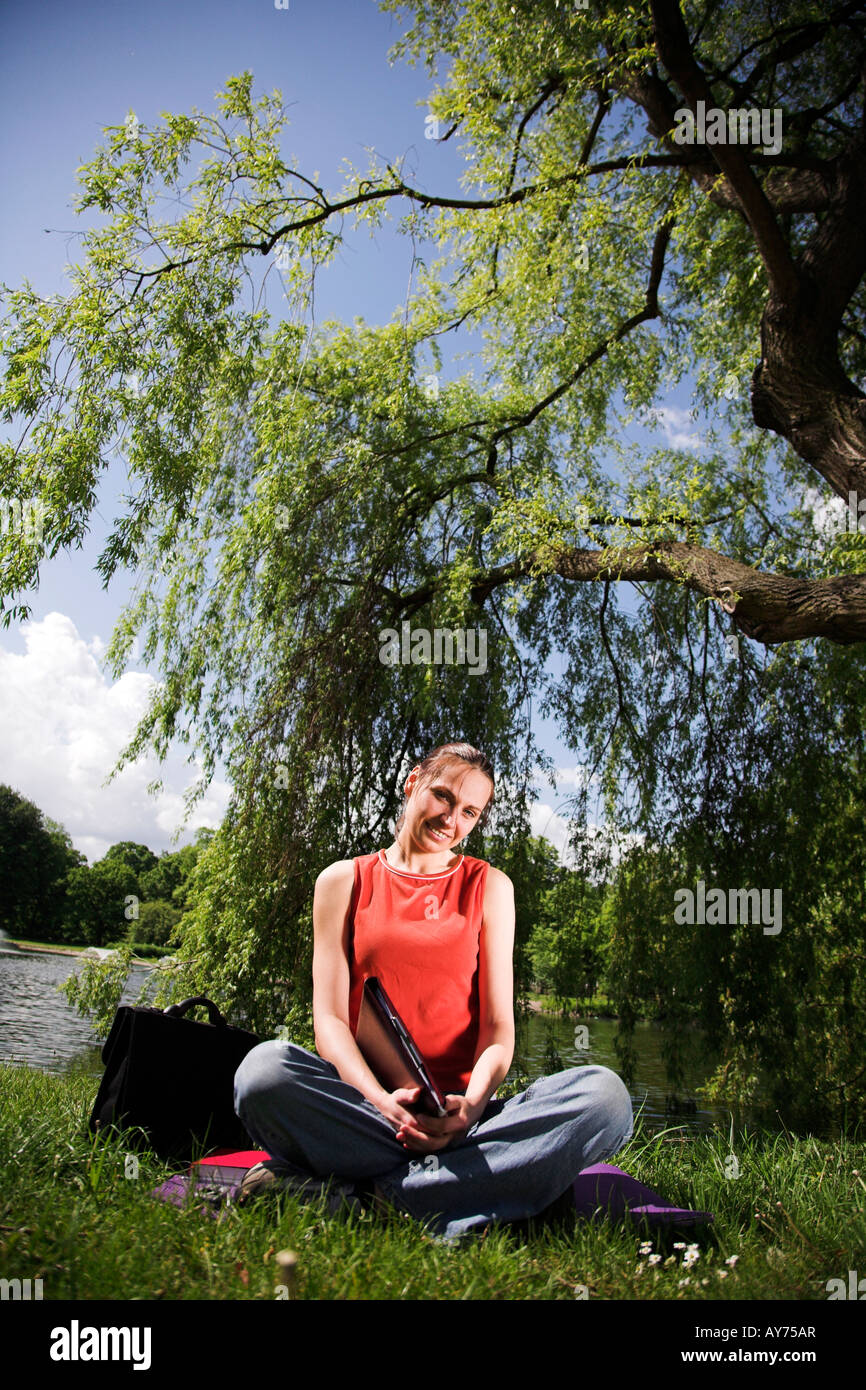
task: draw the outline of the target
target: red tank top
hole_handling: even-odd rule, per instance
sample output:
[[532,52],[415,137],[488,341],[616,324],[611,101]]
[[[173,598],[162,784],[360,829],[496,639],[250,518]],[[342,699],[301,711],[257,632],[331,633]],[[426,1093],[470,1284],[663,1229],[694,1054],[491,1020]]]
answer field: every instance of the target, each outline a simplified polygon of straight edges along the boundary
[[464,855],[455,867],[437,874],[417,875],[390,866],[381,851],[354,859],[355,878],[349,916],[350,1028],[355,1034],[365,978],[377,976],[415,1040],[444,1093],[465,1092],[474,1064],[479,1028],[478,962],[487,862]]

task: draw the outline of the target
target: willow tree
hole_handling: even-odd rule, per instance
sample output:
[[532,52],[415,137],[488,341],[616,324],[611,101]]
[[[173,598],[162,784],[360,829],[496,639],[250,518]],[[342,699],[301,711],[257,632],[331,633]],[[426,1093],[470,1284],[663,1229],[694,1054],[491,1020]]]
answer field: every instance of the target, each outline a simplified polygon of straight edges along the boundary
[[[459,733],[488,749],[505,781],[498,831],[519,833],[536,760],[530,710],[545,707],[603,788],[611,822],[660,843],[668,828],[711,813],[727,777],[742,781],[743,728],[766,722],[765,680],[774,663],[813,658],[866,638],[865,544],[852,518],[866,489],[864,300],[864,4],[758,0],[575,5],[550,0],[416,0],[410,20],[395,55],[427,62],[432,78],[428,132],[460,146],[466,169],[462,196],[415,184],[399,148],[331,188],[286,162],[279,99],[255,96],[249,73],[229,80],[216,114],[168,115],[151,130],[129,117],[81,171],[80,207],[94,217],[69,296],[44,300],[29,285],[6,296],[4,412],[24,428],[2,448],[3,495],[42,500],[41,528],[6,527],[3,570],[6,621],[27,614],[19,593],[36,577],[41,556],[82,540],[105,462],[121,447],[128,466],[130,494],[98,563],[105,583],[124,565],[140,577],[110,652],[119,671],[136,632],[164,678],[126,756],[186,738],[197,746],[207,781],[221,755],[235,787],[227,825],[202,860],[199,898],[186,948],[215,989],[262,1027],[304,1002],[311,879],[324,861],[382,842],[402,765],[427,744]],[[315,276],[344,243],[392,216],[404,235],[411,290],[390,324],[305,326]],[[383,662],[383,633],[484,629],[487,669],[428,664],[422,641],[408,664]],[[274,319],[260,290],[276,255],[290,296],[290,316]],[[671,426],[670,391],[689,390],[695,421],[668,442],[647,432]],[[442,369],[442,347],[471,335],[478,350],[469,370]],[[844,502],[850,524],[827,527]]]

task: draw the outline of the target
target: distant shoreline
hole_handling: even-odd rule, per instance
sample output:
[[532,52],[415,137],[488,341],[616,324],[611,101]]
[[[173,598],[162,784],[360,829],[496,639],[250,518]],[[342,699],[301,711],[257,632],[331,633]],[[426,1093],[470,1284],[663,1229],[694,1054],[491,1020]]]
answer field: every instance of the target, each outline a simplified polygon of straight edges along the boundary
[[[87,957],[90,951],[94,950],[116,949],[114,948],[74,947],[47,944],[36,946],[22,944],[7,935],[5,940],[12,949],[9,954],[57,954],[77,958]],[[137,965],[153,965],[153,959],[133,955],[130,962]]]
[[48,945],[36,946],[23,945],[11,938],[7,937],[8,944],[17,952],[32,954],[60,954],[76,956],[84,955],[89,948],[78,948]]

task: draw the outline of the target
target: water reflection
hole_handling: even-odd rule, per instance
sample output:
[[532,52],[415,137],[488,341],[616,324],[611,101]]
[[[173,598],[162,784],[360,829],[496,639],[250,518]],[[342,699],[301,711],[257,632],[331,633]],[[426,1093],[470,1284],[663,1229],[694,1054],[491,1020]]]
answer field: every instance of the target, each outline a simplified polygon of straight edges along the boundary
[[[82,958],[59,954],[41,954],[11,951],[0,958],[0,1060],[6,1063],[32,1066],[46,1071],[61,1073],[73,1069],[95,1074],[101,1073],[101,1044],[89,1022],[78,1014],[57,989],[58,985],[81,970],[84,964]],[[146,970],[136,966],[124,992],[123,1003],[132,1003],[139,992]]]
[[[652,1130],[681,1128],[690,1132],[706,1132],[720,1126],[727,1130],[733,1120],[735,1130],[747,1122],[779,1123],[759,1108],[709,1104],[695,1094],[696,1087],[704,1082],[712,1071],[711,1064],[702,1064],[694,1057],[685,1065],[685,1086],[680,1091],[675,1109],[670,1103],[672,1088],[666,1077],[663,1052],[664,1032],[660,1025],[647,1021],[636,1024],[634,1046],[637,1057],[636,1074],[630,1090],[634,1110]],[[619,1074],[622,1067],[614,1045],[617,1028],[616,1019],[588,1018],[580,1021],[586,1031],[577,1035],[575,1020],[533,1013],[518,1022],[515,1060],[531,1079],[557,1069],[592,1064],[607,1066]],[[582,1046],[575,1046],[576,1036]]]

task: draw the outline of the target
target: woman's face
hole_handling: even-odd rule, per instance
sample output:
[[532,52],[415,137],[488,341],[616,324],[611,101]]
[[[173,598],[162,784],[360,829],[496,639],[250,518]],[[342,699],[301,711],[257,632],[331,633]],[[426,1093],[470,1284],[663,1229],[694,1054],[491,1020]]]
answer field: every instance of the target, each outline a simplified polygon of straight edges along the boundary
[[447,764],[437,772],[431,782],[419,783],[419,769],[415,767],[407,780],[406,790],[410,793],[402,829],[417,852],[429,853],[449,850],[463,839],[473,829],[492,795],[493,785],[485,774],[461,761]]

